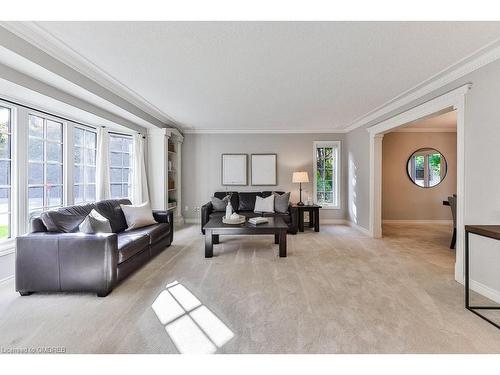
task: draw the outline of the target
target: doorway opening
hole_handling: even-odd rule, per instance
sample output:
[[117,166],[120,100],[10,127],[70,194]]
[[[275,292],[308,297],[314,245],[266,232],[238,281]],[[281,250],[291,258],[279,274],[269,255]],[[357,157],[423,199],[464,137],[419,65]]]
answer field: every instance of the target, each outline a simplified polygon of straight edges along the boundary
[[471,88],[471,84],[466,84],[379,123],[367,129],[370,134],[370,201],[369,232],[372,237],[382,237],[382,143],[385,134],[403,126],[453,111],[456,113],[456,215],[456,234],[455,279],[462,284],[464,280],[464,202],[465,171],[464,164],[464,136],[465,122],[464,118],[466,93]]
[[456,217],[457,162],[457,111],[451,108],[395,128],[384,134],[382,141],[382,236],[397,240],[408,250],[425,258],[430,262],[441,267],[453,269],[455,263]]

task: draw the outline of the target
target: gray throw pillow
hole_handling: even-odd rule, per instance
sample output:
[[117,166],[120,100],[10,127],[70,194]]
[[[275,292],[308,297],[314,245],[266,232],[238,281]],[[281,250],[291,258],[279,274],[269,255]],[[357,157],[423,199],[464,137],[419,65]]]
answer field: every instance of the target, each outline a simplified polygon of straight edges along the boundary
[[211,202],[213,207],[213,211],[225,211],[226,209],[226,207],[230,200],[230,196],[228,195],[221,199],[220,199],[216,197],[211,197]]
[[275,198],[274,207],[275,212],[280,213],[288,213],[289,201],[290,196],[290,192],[285,193],[281,194],[281,195],[275,192],[273,192],[274,198]]
[[100,214],[94,208],[87,217],[83,221],[79,226],[80,232],[88,234],[103,233],[112,233],[111,226],[109,220]]

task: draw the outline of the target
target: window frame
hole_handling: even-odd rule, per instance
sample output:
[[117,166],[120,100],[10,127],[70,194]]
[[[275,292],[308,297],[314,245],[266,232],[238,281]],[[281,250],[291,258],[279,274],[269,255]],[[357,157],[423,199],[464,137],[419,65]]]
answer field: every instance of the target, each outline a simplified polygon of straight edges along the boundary
[[[25,186],[26,192],[26,201],[27,217],[29,221],[33,213],[42,212],[66,206],[67,204],[67,160],[67,143],[68,125],[66,121],[58,117],[32,110],[28,110],[26,120],[26,169],[26,182]],[[44,170],[43,184],[29,184],[29,166],[30,162],[29,155],[29,144],[30,138],[35,138],[43,141],[44,147],[44,154],[42,163]],[[61,163],[55,162],[48,162],[47,157],[47,143],[58,143],[47,139],[46,134],[46,120],[50,121],[60,123],[62,131],[60,145],[61,143]],[[60,165],[62,170],[61,183],[59,184],[51,184],[51,186],[61,186],[61,204],[52,206],[48,205],[48,195],[46,198],[45,194],[47,186],[47,164]],[[43,207],[30,208],[29,203],[29,187],[43,187]],[[43,138],[35,137],[30,137],[29,130],[31,116],[42,118],[44,121],[43,133],[44,131]]]
[[[108,151],[109,155],[109,188],[110,198],[115,199],[131,199],[133,192],[133,172],[134,174],[133,165],[133,136],[130,134],[111,132],[109,132],[109,138],[110,138]],[[119,153],[122,155],[122,164],[120,167],[112,165],[112,160],[111,156],[112,152],[117,153],[119,152],[111,150],[111,138],[118,138],[127,139],[132,142],[132,148],[131,152],[120,151]],[[112,194],[112,185],[121,185],[121,189],[123,194],[123,186],[127,185],[128,191],[130,192],[129,196],[114,197]],[[121,171],[121,178],[120,183],[112,182],[112,174],[111,170],[114,168],[119,168]],[[127,181],[126,185],[123,178],[123,169],[128,169],[130,170],[128,183]],[[123,154],[128,154],[130,158],[128,167],[123,167]]]
[[[9,185],[2,185],[2,189],[9,189],[8,208],[8,212],[1,212],[0,214],[8,216],[8,237],[0,240],[0,245],[5,245],[13,242],[17,232],[16,220],[13,218],[17,207],[16,202],[16,190],[17,186],[16,182],[17,178],[17,157],[15,153],[16,138],[17,134],[16,128],[17,124],[16,119],[17,113],[15,107],[0,100],[0,107],[9,110],[9,117],[10,131],[6,133],[1,132],[1,134],[7,134],[9,138],[9,159],[0,159],[3,161],[9,161],[10,177],[10,181]],[[3,246],[0,246],[0,252],[2,249]]]
[[[94,127],[83,125],[78,125],[74,124],[72,131],[72,139],[71,146],[73,149],[73,155],[71,168],[73,169],[71,184],[73,204],[82,204],[95,202],[97,198],[97,160],[98,138],[98,130]],[[83,183],[75,183],[75,168],[78,164],[83,168]],[[75,145],[75,136],[77,129],[84,131],[83,145],[82,147]],[[88,148],[86,142],[86,134],[87,132],[95,134],[95,148]],[[88,183],[87,178],[86,167],[93,166],[95,170],[94,183]],[[83,201],[77,202],[74,188],[77,186],[83,186]],[[87,164],[87,150],[93,150],[95,153],[95,164],[93,165]],[[74,157],[77,147],[81,148],[83,152],[82,159],[83,163],[77,164]],[[87,197],[87,188],[90,184],[94,186],[94,198],[90,200]]]
[[[341,161],[342,143],[339,139],[334,141],[314,141],[313,144],[313,202],[316,204],[321,205],[323,209],[342,209],[341,198],[341,190],[342,166]],[[334,175],[334,185],[331,187],[335,195],[336,202],[330,204],[322,202],[318,202],[317,195],[317,149],[324,147],[331,147],[336,149],[336,156],[334,167],[332,171]]]

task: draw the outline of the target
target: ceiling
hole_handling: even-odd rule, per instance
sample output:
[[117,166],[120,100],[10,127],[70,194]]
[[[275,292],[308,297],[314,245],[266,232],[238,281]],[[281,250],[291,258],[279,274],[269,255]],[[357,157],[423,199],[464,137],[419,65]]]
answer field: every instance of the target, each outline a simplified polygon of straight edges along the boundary
[[37,26],[54,41],[61,42],[86,64],[119,84],[151,106],[153,113],[162,113],[184,130],[207,131],[330,131],[347,127],[362,116],[452,65],[500,37],[500,22],[212,22],[36,22]]
[[445,132],[456,132],[457,128],[457,111],[453,110],[448,112],[432,116],[430,116],[427,118],[415,121],[394,130],[396,132],[409,132],[413,131],[418,132],[436,132],[440,131]]

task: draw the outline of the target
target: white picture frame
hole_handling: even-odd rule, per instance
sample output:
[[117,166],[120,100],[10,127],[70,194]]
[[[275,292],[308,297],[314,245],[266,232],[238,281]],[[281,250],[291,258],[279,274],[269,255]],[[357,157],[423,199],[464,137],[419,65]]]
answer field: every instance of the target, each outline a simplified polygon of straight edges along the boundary
[[277,185],[277,154],[273,154],[251,154],[251,186],[273,186]]
[[243,186],[247,185],[247,174],[248,154],[221,154],[221,182],[223,186]]

